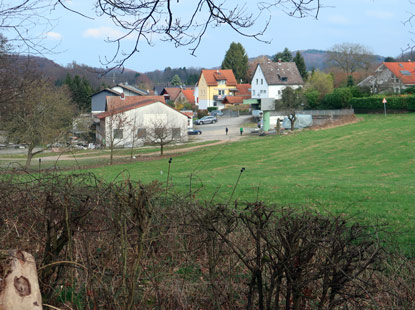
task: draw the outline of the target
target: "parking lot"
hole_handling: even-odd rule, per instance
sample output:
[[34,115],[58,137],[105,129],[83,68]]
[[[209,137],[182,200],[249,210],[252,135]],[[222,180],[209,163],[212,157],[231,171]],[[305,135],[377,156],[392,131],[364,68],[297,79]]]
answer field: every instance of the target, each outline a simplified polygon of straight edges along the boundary
[[[243,115],[245,116],[233,117],[217,117],[217,123],[213,124],[195,125],[194,128],[202,131],[202,135],[189,136],[189,140],[203,141],[214,140],[219,140],[240,139],[240,127],[244,124],[250,123],[252,117],[249,115]],[[244,135],[248,135],[252,128],[244,128]],[[226,135],[226,128],[228,128],[228,135]]]

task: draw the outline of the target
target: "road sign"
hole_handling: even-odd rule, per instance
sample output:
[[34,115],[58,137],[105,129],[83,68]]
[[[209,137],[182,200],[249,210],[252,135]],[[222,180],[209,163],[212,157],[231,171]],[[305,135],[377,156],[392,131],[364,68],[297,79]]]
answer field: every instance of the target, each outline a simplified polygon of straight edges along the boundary
[[382,101],[384,105],[384,114],[386,118],[386,105],[387,101],[386,98],[383,98],[383,101]]
[[384,104],[388,103],[387,102],[386,98],[383,98],[383,102],[382,100],[383,104]]

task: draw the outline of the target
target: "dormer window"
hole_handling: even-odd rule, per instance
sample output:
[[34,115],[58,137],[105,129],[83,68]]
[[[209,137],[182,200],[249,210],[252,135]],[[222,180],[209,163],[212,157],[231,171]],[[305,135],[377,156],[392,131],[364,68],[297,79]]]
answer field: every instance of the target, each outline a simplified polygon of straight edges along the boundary
[[226,85],[226,80],[218,80],[218,85]]

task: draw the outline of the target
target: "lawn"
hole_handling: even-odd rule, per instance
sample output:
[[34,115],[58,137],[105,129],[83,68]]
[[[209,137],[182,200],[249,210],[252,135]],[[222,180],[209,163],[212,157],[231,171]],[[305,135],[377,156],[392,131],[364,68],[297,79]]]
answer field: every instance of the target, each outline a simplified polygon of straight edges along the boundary
[[[287,205],[306,206],[329,212],[356,215],[359,219],[386,222],[399,233],[398,239],[407,246],[415,241],[415,202],[415,114],[396,115],[363,115],[360,122],[335,128],[316,131],[307,130],[286,136],[255,137],[239,142],[203,148],[197,151],[174,157],[170,170],[171,184],[177,191],[188,191],[191,177],[193,189],[204,187],[197,195],[201,199],[211,198],[219,202],[228,201],[242,167],[245,168],[234,195],[233,199],[253,201],[258,198],[263,201]],[[168,167],[168,159],[164,159],[93,169],[92,171],[108,180],[113,180],[127,175],[133,179],[148,182],[155,180],[166,182]]]
[[[189,192],[190,179],[197,198],[225,202],[229,200],[242,167],[246,168],[240,179],[232,200],[251,201],[258,199],[271,203],[296,206],[305,206],[326,212],[339,213],[356,216],[359,220],[386,223],[396,232],[401,245],[407,248],[415,244],[415,114],[401,114],[397,115],[360,115],[361,122],[330,129],[314,131],[306,130],[289,135],[260,137],[256,136],[237,142],[205,147],[186,153],[174,156],[171,166],[169,183],[176,191]],[[127,177],[145,182],[155,181],[166,182],[168,169],[168,158],[158,159],[139,161],[110,166],[106,165],[88,170],[110,181]],[[99,164],[97,160],[84,158],[78,162],[82,166],[90,161]],[[60,166],[70,165],[61,162]]]

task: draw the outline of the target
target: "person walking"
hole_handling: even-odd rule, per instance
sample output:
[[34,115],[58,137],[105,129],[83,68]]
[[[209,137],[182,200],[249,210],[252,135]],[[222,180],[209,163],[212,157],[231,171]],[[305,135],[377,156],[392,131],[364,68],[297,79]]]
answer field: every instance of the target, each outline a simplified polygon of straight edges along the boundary
[[225,130],[226,134],[227,136],[228,134],[228,128],[227,126]]
[[240,130],[240,134],[242,137],[243,131],[243,127],[241,127]]

